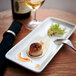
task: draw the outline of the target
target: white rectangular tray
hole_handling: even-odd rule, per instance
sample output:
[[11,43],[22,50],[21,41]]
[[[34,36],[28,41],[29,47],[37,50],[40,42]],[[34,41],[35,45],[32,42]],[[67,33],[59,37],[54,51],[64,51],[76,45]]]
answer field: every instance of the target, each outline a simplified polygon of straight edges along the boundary
[[[39,26],[28,35],[17,44],[11,49],[6,53],[5,57],[10,60],[24,67],[25,68],[26,68],[32,71],[37,73],[41,72],[52,59],[57,53],[63,45],[64,44],[58,45],[56,45],[53,41],[58,38],[69,38],[75,30],[76,28],[76,26],[74,24],[67,22],[66,21],[55,18],[49,18],[51,17],[48,18],[42,22]],[[59,37],[56,36],[50,37],[50,44],[47,51],[43,57],[39,58],[32,58],[28,57],[28,54],[27,56],[26,51],[29,47],[31,43],[36,42],[46,35],[48,36],[47,33],[48,30],[52,23],[53,24],[54,23],[59,23],[61,27],[62,27],[66,28],[65,33],[63,36]],[[32,60],[32,63],[28,62],[22,62],[17,60],[17,57],[19,52],[21,52],[21,56],[24,58],[28,58]],[[40,68],[36,69],[38,68],[35,68],[35,65],[38,64],[40,65]]]

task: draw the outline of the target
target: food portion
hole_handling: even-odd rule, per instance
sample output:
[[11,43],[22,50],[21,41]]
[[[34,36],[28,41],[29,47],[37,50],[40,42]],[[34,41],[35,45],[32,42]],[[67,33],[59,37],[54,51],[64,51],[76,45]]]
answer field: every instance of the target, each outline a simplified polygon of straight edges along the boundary
[[65,31],[65,29],[63,28],[58,27],[60,26],[60,25],[56,23],[57,24],[52,24],[49,29],[48,32],[49,37],[50,36],[57,35],[63,35]]
[[36,43],[32,43],[30,46],[29,51],[29,55],[32,56],[40,56],[42,53],[42,44],[41,44],[37,42]]
[[48,49],[48,48],[50,44],[50,40],[45,38],[46,37],[42,38],[37,42],[30,44],[30,45],[26,52],[29,57],[34,58],[38,58],[43,57]]

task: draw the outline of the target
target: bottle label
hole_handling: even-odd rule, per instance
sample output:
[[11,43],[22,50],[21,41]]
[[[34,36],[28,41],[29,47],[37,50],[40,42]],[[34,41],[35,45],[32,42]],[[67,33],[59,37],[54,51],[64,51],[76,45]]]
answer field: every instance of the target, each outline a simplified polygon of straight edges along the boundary
[[13,0],[14,8],[14,12],[20,14],[26,13],[30,11],[30,8],[26,5],[24,0]]

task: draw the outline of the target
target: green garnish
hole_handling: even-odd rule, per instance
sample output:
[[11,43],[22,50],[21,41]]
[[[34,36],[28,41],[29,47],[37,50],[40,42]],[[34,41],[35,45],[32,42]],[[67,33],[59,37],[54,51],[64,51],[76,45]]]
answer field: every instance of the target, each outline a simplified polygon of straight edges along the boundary
[[49,36],[56,35],[63,35],[65,31],[65,29],[61,29],[59,26],[59,24],[52,24],[50,27],[49,31],[48,29],[48,34]]

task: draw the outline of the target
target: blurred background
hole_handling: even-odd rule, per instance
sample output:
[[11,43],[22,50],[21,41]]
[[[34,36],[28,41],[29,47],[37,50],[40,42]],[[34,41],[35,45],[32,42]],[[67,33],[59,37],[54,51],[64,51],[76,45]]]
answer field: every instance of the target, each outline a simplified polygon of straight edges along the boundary
[[[71,13],[76,14],[76,0],[45,0],[45,2],[41,8],[46,8],[51,9],[49,8],[54,9],[63,10]],[[11,0],[0,0],[0,11],[2,11],[6,10],[11,9]]]

